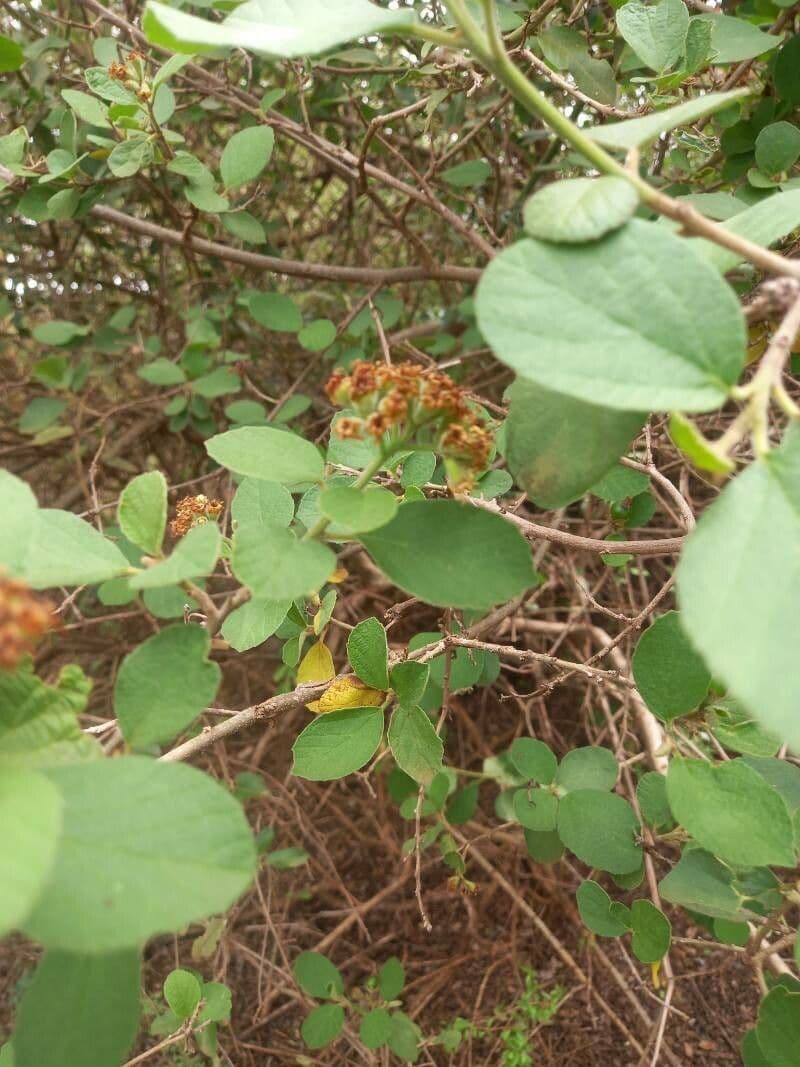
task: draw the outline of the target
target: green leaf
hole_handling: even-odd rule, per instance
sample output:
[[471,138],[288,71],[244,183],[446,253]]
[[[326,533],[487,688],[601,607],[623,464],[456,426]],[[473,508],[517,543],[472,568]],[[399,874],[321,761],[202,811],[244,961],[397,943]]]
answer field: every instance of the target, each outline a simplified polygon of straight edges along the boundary
[[220,548],[221,538],[220,532],[215,522],[209,521],[190,529],[178,542],[168,558],[134,575],[130,580],[132,589],[143,590],[175,585],[210,574],[214,569]]
[[408,705],[420,703],[426,688],[430,672],[428,664],[423,664],[413,661],[397,663],[391,670],[389,675],[391,687],[396,694],[399,703]]
[[689,23],[689,12],[682,0],[658,0],[656,4],[646,5],[638,0],[631,0],[617,11],[616,21],[619,32],[636,54],[648,67],[657,72],[662,72],[674,66],[683,54]]
[[256,856],[252,836],[241,808],[225,788],[194,768],[179,763],[163,763],[140,757],[121,757],[48,770],[48,776],[60,791],[64,802],[63,831],[52,876],[22,928],[28,935],[48,947],[77,952],[103,952],[137,946],[155,934],[165,933],[227,909],[247,887],[255,871]]
[[428,451],[414,451],[403,461],[403,467],[400,482],[405,489],[412,485],[419,486],[425,485],[433,476],[437,463],[437,457],[435,453]]
[[232,519],[239,524],[256,524],[261,523],[288,527],[294,515],[294,501],[288,490],[277,482],[272,482],[254,478],[243,478],[234,496],[231,506]]
[[362,533],[377,529],[389,522],[398,511],[398,498],[389,490],[379,486],[368,486],[363,489],[358,489],[352,486],[336,485],[324,488],[319,497],[319,509],[324,516],[336,523],[337,532]]
[[635,840],[639,832],[639,823],[630,805],[620,796],[591,789],[581,789],[569,793],[560,800],[558,812],[558,833],[565,846],[582,861],[590,866],[617,874],[624,874],[638,869],[642,861],[642,850]]
[[361,538],[370,555],[392,581],[406,592],[436,606],[487,609],[498,603],[508,601],[536,583],[527,542],[517,530],[497,515],[451,500],[427,500],[404,504],[391,522],[377,531]]
[[422,1039],[422,1035],[418,1026],[404,1013],[396,1010],[391,1017],[389,1037],[387,1043],[391,1051],[401,1059],[415,1064],[419,1056],[419,1044]]
[[[795,189],[771,195],[722,223],[724,229],[764,247],[770,246],[787,235],[800,225],[800,190]],[[741,255],[704,239],[691,239],[690,246],[721,273],[725,273],[744,260]]]
[[295,869],[308,863],[310,856],[308,852],[303,849],[297,848],[276,849],[267,855],[267,862],[268,866],[275,870],[286,870]]
[[541,789],[533,789],[529,790],[524,788],[516,791],[513,798],[513,808],[515,816],[521,825],[527,829],[539,832],[549,832],[556,829],[557,822],[558,800],[556,796],[548,791]]
[[393,712],[387,735],[387,740],[397,765],[407,774],[417,782],[427,786],[442,769],[443,745],[427,714],[418,706],[405,706],[401,705]]
[[[601,395],[606,406],[631,411],[680,409],[701,411],[720,406],[742,370],[746,342],[743,316],[734,293],[714,271],[701,262],[685,241],[653,223],[633,219],[626,227],[592,244],[568,247],[523,240],[497,255],[482,275],[477,294],[477,324],[498,358],[524,377],[591,404]],[[631,300],[630,283],[636,276],[637,300]]]
[[103,954],[76,954],[55,951],[47,952],[39,964],[20,1004],[14,1040],[15,1067],[66,1067],[69,1063],[85,1067],[106,1067],[124,1061],[137,1033],[140,1010],[140,968],[139,949],[135,949]]
[[767,1061],[762,1052],[757,1037],[756,1029],[751,1029],[744,1036],[741,1043],[740,1050],[744,1067],[772,1067],[771,1063]]
[[756,1032],[758,1044],[770,1067],[794,1067],[797,1060],[797,1049],[800,1042],[800,993],[792,991],[784,986],[777,986],[771,990],[760,1004]]
[[707,439],[693,422],[676,411],[670,415],[669,433],[674,443],[698,469],[717,474],[731,474],[735,469],[735,464],[712,442]]
[[795,34],[789,37],[782,46],[775,61],[773,72],[773,79],[776,92],[781,99],[788,104],[800,105],[800,35]]
[[219,1022],[229,1021],[232,1005],[232,996],[231,991],[224,983],[214,982],[203,982],[202,995],[204,1004],[197,1018],[198,1025],[206,1021]]
[[645,473],[617,464],[607,471],[605,475],[591,487],[591,492],[595,495],[609,503],[618,504],[645,491],[649,485],[649,478]]
[[236,132],[228,141],[222,154],[220,162],[220,172],[223,183],[226,189],[246,184],[259,176],[269,161],[273,151],[275,137],[273,129],[265,125],[256,125]]
[[153,88],[155,89],[178,73],[192,59],[192,55],[173,55],[162,65],[156,73],[153,79]]
[[117,512],[117,521],[124,535],[134,544],[150,555],[157,555],[160,551],[166,526],[167,510],[167,485],[166,480],[160,471],[151,471],[134,478],[126,487],[120,496]]
[[112,174],[119,178],[125,178],[133,176],[146,165],[152,161],[153,153],[151,142],[147,138],[133,136],[116,145],[108,157],[107,162]]
[[324,461],[318,449],[310,442],[290,432],[269,427],[248,426],[230,430],[212,437],[205,443],[208,454],[219,464],[238,474],[289,485],[300,483],[321,481],[324,474]]
[[253,598],[230,613],[223,623],[221,631],[223,637],[237,652],[244,652],[261,644],[274,634],[282,624],[291,605],[290,599],[276,601],[262,598]]
[[599,746],[587,746],[570,750],[565,756],[558,769],[554,782],[563,790],[567,792],[578,790],[596,790],[605,791],[613,789],[617,781],[619,770],[616,758],[610,750]]
[[292,299],[280,293],[269,293],[256,293],[249,299],[248,308],[251,315],[259,324],[272,331],[281,332],[297,333],[302,329],[303,323],[301,313]]
[[755,149],[756,164],[766,174],[773,175],[789,170],[800,156],[800,128],[790,122],[780,121],[763,127],[756,138]]
[[556,831],[546,832],[540,832],[525,829],[524,834],[525,842],[528,853],[536,862],[549,864],[557,862],[562,856],[564,852],[564,847],[559,836]]
[[8,73],[13,72],[21,68],[25,62],[25,56],[22,47],[15,41],[4,35],[0,34],[0,73]]
[[62,669],[55,686],[48,686],[33,673],[31,668],[21,668],[15,672],[0,672],[0,769],[5,773],[7,768],[38,768],[100,757],[101,751],[95,740],[81,730],[76,717],[85,707],[91,686],[79,666],[69,666]]
[[37,522],[38,505],[36,498],[27,483],[5,470],[0,469],[0,564],[14,576],[21,576],[24,569],[30,531]]
[[620,227],[632,217],[638,205],[638,194],[631,183],[621,178],[606,176],[595,178],[578,178],[555,181],[534,194],[527,200],[524,210],[524,228],[529,235],[538,239],[564,243],[579,243],[594,240]]
[[752,716],[732,700],[720,700],[708,706],[707,723],[717,740],[727,749],[752,757],[771,757],[780,749],[780,737],[763,729]]
[[40,343],[46,345],[61,346],[66,345],[77,338],[86,336],[90,331],[90,327],[81,325],[65,320],[51,320],[34,327],[32,332],[34,339]]
[[676,573],[682,626],[714,674],[764,726],[795,748],[800,747],[800,722],[798,715],[796,608],[800,594],[800,558],[795,550],[800,540],[800,432],[790,429],[781,448],[758,460],[727,485],[715,502],[704,511],[696,528],[688,538]]
[[467,786],[457,791],[448,799],[446,811],[447,820],[452,825],[463,825],[469,822],[474,816],[478,806],[480,781],[474,781]]
[[606,937],[619,937],[629,930],[631,923],[630,911],[626,906],[615,902],[611,898],[599,884],[591,880],[585,880],[579,887],[576,896],[576,900],[582,921],[596,935]]
[[190,972],[182,969],[174,969],[166,978],[163,989],[167,1003],[176,1016],[181,1020],[190,1019],[201,1000],[202,992],[200,983],[196,976]]
[[3,769],[0,779],[0,849],[4,857],[4,876],[0,885],[0,937],[20,926],[32,907],[49,874],[56,855],[61,827],[61,798],[56,788],[42,775],[26,770],[12,769]]
[[305,1018],[301,1027],[301,1034],[307,1047],[313,1050],[323,1048],[335,1040],[344,1026],[345,1016],[344,1008],[336,1003],[316,1006]]
[[575,28],[562,26],[550,26],[538,38],[545,59],[558,70],[565,70],[572,74],[579,89],[601,103],[612,105],[616,102],[617,89],[612,68],[606,60],[599,60],[589,55],[585,38]]
[[783,799],[758,773],[738,758],[716,766],[706,761],[672,758],[667,778],[667,794],[674,817],[701,846],[729,864],[744,866],[795,866],[794,838],[791,818]]
[[241,380],[238,374],[226,367],[219,367],[208,373],[194,380],[191,385],[192,393],[208,399],[212,399],[238,392],[241,388]]
[[91,125],[104,128],[111,128],[111,124],[108,120],[108,108],[94,97],[79,90],[65,89],[60,92],[62,97],[80,119]]
[[159,358],[141,367],[137,372],[138,376],[150,384],[164,386],[171,386],[183,384],[186,380],[186,374],[180,366],[164,358]]
[[441,172],[441,178],[448,184],[458,188],[476,187],[485,183],[492,173],[491,164],[481,158],[462,162]]
[[222,674],[218,665],[208,660],[211,644],[210,634],[200,626],[177,624],[154,634],[126,656],[118,673],[114,693],[115,712],[124,738],[130,746],[144,748],[170,740],[189,725],[214,699]]
[[303,951],[295,960],[292,968],[295,979],[302,990],[310,996],[319,999],[324,999],[334,996],[341,996],[344,991],[344,983],[338,968],[322,954],[314,951]]
[[36,434],[50,426],[58,420],[66,408],[66,401],[56,397],[37,397],[29,402],[18,421],[18,428],[21,433],[27,433]]
[[39,511],[26,534],[26,553],[21,575],[33,589],[45,589],[57,586],[74,586],[99,583],[118,576],[129,569],[128,562],[116,546],[88,523],[69,512],[44,509]]
[[236,238],[245,243],[258,245],[266,242],[267,236],[264,226],[259,220],[247,211],[241,210],[233,212],[227,212],[220,216],[224,228]]
[[312,352],[320,352],[330,347],[336,339],[336,326],[328,319],[317,319],[301,329],[297,335],[298,342],[306,350]]
[[663,900],[712,917],[735,918],[741,914],[741,898],[731,885],[733,878],[732,872],[708,852],[696,848],[685,849],[678,863],[659,884],[659,891]]
[[668,952],[671,940],[671,924],[664,914],[647,899],[636,899],[631,906],[631,924],[633,932],[632,945],[633,954],[643,963],[652,964],[659,962]]
[[705,15],[701,17],[712,25],[711,45],[714,65],[721,65],[740,62],[755,58],[777,47],[781,40],[781,36],[767,33],[743,18],[720,14]]
[[349,661],[354,671],[363,682],[372,688],[385,691],[389,689],[388,660],[388,643],[385,629],[376,618],[370,617],[359,622],[349,635],[347,642],[347,652]]
[[405,968],[397,957],[392,956],[383,963],[379,970],[377,978],[378,982],[378,989],[382,998],[386,1001],[395,1000],[402,993],[406,980]]
[[655,112],[643,117],[593,127],[584,131],[590,139],[606,147],[626,150],[655,141],[660,135],[683,125],[690,125],[702,118],[730,105],[733,101],[749,95],[750,90],[742,89],[725,92],[711,93],[696,97],[681,104]]
[[136,105],[138,103],[135,94],[124,86],[120,81],[111,78],[105,66],[89,67],[83,72],[87,84],[92,91],[102,98],[116,103]]
[[385,1008],[376,1008],[369,1011],[362,1017],[359,1028],[359,1037],[365,1047],[372,1050],[380,1048],[387,1043],[391,1027],[391,1016]]
[[521,737],[514,740],[509,751],[510,759],[519,773],[525,778],[543,785],[549,785],[556,776],[557,768],[557,760],[549,746],[540,740],[528,737]]
[[200,211],[216,214],[227,212],[230,207],[230,201],[225,197],[219,194],[210,185],[195,185],[189,184],[183,188],[183,194],[189,203]]
[[666,826],[671,826],[674,822],[666,793],[666,777],[662,774],[655,772],[646,772],[637,783],[636,795],[643,820],[652,827],[659,828]]
[[659,617],[640,638],[632,659],[632,671],[638,690],[652,712],[666,722],[694,710],[706,697],[711,680],[711,676],[702,659],[693,648],[681,626],[681,616],[677,611],[671,611]]
[[368,762],[375,753],[383,736],[384,717],[381,708],[365,707],[347,709],[320,715],[303,730],[296,740],[292,749],[294,757],[293,772],[295,776],[314,781],[328,781],[341,778],[358,770]]
[[769,783],[782,797],[791,815],[795,816],[800,808],[800,768],[785,760],[767,757],[747,756],[742,761],[754,770]]
[[156,89],[152,106],[154,119],[160,124],[164,125],[170,120],[175,112],[177,102],[174,94],[171,88],[166,84],[162,84]]
[[184,151],[177,151],[173,159],[167,164],[167,170],[171,173],[175,173],[187,178],[192,186],[214,188],[214,176],[207,166],[191,153]]
[[291,600],[316,592],[333,573],[336,567],[336,557],[328,547],[318,542],[298,540],[293,532],[278,526],[263,524],[256,525],[246,524],[238,528],[234,533],[231,566],[236,577],[251,590],[256,598],[274,600]]
[[416,20],[413,12],[382,10],[366,0],[338,0],[335,9],[325,0],[251,0],[239,6],[221,22],[212,23],[151,0],[144,12],[143,28],[150,42],[178,51],[204,53],[217,48],[240,47],[253,52],[283,58],[317,54],[366,34],[408,27]]

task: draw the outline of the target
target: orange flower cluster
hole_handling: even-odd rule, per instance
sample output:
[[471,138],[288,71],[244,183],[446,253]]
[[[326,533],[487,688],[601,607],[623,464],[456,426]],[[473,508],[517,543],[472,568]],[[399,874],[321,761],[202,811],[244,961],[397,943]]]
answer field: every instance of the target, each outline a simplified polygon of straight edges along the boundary
[[454,491],[465,492],[473,488],[477,477],[488,465],[494,438],[479,412],[469,402],[466,391],[442,372],[411,362],[389,365],[358,361],[347,371],[336,369],[326,385],[326,393],[333,404],[354,409],[358,415],[341,417],[335,425],[335,434],[346,439],[363,439],[367,434],[380,441],[385,433],[400,427],[406,431],[426,427],[436,435],[435,446],[444,459],[448,483]]
[[32,652],[41,636],[58,625],[58,619],[53,613],[53,605],[46,601],[36,599],[24,582],[8,578],[0,574],[0,670],[15,670],[24,655]]
[[217,500],[211,500],[202,494],[194,496],[187,496],[178,501],[176,508],[176,516],[170,523],[170,530],[174,537],[178,538],[184,536],[191,528],[217,519],[222,512],[224,507],[223,501]]
[[110,78],[123,83],[143,101],[149,100],[152,94],[150,86],[146,84],[144,66],[147,58],[142,51],[131,51],[123,62],[113,61],[106,70]]

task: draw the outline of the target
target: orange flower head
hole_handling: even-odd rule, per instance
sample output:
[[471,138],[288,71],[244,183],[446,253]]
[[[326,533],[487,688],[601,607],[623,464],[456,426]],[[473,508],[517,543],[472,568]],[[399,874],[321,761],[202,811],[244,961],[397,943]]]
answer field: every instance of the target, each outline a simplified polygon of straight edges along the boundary
[[0,670],[14,670],[25,655],[32,653],[43,634],[57,627],[58,620],[54,613],[54,607],[50,602],[35,598],[26,583],[0,575]]
[[175,538],[183,537],[191,528],[217,519],[224,509],[224,503],[220,500],[212,500],[202,494],[187,496],[177,502],[175,518],[170,522],[170,530]]

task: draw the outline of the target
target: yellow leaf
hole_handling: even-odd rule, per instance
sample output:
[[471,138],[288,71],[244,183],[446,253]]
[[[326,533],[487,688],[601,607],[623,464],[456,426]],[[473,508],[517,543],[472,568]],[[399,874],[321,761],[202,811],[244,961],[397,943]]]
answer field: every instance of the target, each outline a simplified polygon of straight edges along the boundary
[[357,678],[353,677],[336,679],[319,700],[306,704],[309,709],[319,714],[351,708],[380,706],[385,698],[385,693],[368,687]]
[[651,964],[651,975],[653,986],[657,990],[661,987],[660,976],[661,960]]
[[335,677],[336,673],[331,653],[323,641],[318,641],[308,651],[298,666],[297,675],[297,680],[299,684],[313,683],[327,681]]
[[332,584],[340,584],[346,580],[349,576],[349,572],[343,567],[339,565],[327,581]]

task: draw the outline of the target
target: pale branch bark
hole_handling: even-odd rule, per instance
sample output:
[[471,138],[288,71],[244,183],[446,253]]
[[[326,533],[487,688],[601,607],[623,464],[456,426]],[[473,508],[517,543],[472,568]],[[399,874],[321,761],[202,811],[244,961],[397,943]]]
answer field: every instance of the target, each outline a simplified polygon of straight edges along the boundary
[[600,102],[587,95],[566,79],[550,68],[544,61],[540,59],[529,49],[524,49],[521,54],[529,64],[555,86],[582,103],[584,103],[604,116],[625,120],[638,117],[638,113],[630,113],[626,111]]
[[628,554],[640,556],[650,556],[680,554],[685,542],[685,536],[659,539],[645,539],[633,541],[610,541],[581,536],[549,527],[538,525],[511,512],[503,510],[495,501],[486,501],[471,497],[466,499],[472,505],[496,513],[519,528],[523,535],[530,540],[547,540],[578,550],[604,554]]
[[160,757],[162,761],[171,762],[187,760],[226,737],[234,735],[249,727],[258,723],[268,724],[280,715],[291,711],[319,698],[332,682],[326,682],[309,685],[301,685],[291,692],[277,695],[232,715],[213,727],[204,729],[201,733],[170,750]]

